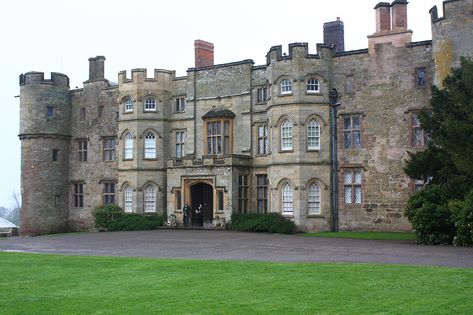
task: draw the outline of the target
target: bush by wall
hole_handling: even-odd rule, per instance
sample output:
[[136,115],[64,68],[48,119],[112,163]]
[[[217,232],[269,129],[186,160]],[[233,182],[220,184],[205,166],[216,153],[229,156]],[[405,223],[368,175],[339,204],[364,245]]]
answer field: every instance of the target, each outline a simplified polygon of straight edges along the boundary
[[453,245],[462,246],[473,246],[473,190],[471,190],[466,196],[465,200],[461,201],[451,201],[449,204],[449,208],[451,212],[456,231],[456,234],[453,241]]
[[455,235],[455,227],[451,213],[448,207],[448,200],[443,189],[439,186],[435,185],[429,185],[412,196],[409,200],[406,207],[405,213],[411,223],[417,239],[417,243],[428,245],[451,244]]
[[253,232],[265,232],[287,234],[291,234],[295,233],[296,229],[295,223],[289,220],[278,213],[256,214],[243,214],[233,213],[231,217],[231,229],[233,230]]
[[140,214],[132,214],[124,213],[121,208],[115,205],[105,205],[94,209],[93,213],[96,229],[104,231],[121,231],[144,230],[151,230],[156,229],[164,224],[165,219],[163,215],[155,214],[148,214],[144,215]]

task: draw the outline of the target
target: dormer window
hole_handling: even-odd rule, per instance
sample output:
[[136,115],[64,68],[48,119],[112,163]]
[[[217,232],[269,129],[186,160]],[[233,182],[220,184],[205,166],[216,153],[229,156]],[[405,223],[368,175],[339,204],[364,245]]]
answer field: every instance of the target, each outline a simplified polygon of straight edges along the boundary
[[318,80],[314,78],[311,78],[307,80],[307,82],[306,89],[307,93],[319,93],[320,91],[320,84]]
[[144,110],[147,111],[156,111],[156,100],[153,98],[146,98],[144,102]]
[[285,79],[281,81],[280,86],[281,91],[280,89],[282,95],[287,94],[291,94],[292,92],[292,85],[290,80],[289,79]]
[[124,111],[128,113],[129,112],[133,112],[133,100],[129,98],[125,100],[124,107]]

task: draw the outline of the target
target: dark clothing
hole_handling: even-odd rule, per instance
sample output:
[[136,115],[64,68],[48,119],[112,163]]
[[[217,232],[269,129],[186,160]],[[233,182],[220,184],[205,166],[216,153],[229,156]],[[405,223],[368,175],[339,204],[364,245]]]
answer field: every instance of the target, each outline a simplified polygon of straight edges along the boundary
[[189,215],[191,210],[190,206],[186,205],[185,205],[183,209],[183,221],[184,227],[188,227],[189,223]]

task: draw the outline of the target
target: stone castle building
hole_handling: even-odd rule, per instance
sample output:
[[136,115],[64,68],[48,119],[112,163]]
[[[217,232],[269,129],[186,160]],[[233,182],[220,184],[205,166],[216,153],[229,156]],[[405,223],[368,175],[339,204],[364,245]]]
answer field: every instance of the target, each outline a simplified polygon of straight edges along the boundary
[[431,85],[440,85],[452,67],[457,66],[459,57],[473,53],[473,0],[444,0],[444,17],[438,17],[436,6],[431,9],[432,40],[411,42],[412,31],[407,28],[407,1],[397,0],[391,3],[381,2],[376,5],[376,32],[368,37],[368,49],[344,51],[344,24],[339,20],[324,24],[324,44],[317,44],[317,54],[309,54],[307,43],[290,43],[288,54],[282,54],[282,46],[274,46],[268,51],[265,65],[256,65],[250,60],[214,65],[213,44],[199,40],[195,41],[195,67],[189,68],[185,77],[176,77],[174,71],[137,69],[118,73],[118,85],[104,78],[104,56],[90,57],[89,78],[80,89],[70,89],[68,76],[54,72],[47,81],[42,72],[29,72],[20,76],[21,102],[20,138],[22,142],[22,192],[21,231],[24,235],[61,231],[93,229],[92,209],[105,203],[116,203],[129,213],[156,213],[176,214],[177,224],[182,224],[182,208],[186,202],[194,209],[201,203],[203,213],[192,212],[191,222],[195,226],[211,226],[222,219],[229,220],[232,212],[249,213],[277,212],[293,220],[301,230],[374,230],[393,231],[410,230],[410,224],[402,214],[409,195],[424,183],[408,179],[401,168],[408,152],[422,149],[426,140],[417,118],[418,111],[428,110]]

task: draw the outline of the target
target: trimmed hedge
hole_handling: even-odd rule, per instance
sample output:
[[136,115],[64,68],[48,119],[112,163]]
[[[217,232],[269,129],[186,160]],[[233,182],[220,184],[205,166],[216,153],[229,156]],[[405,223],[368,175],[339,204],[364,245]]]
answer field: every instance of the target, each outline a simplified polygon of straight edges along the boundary
[[294,223],[280,214],[278,213],[256,214],[243,214],[233,213],[231,217],[231,229],[234,230],[252,232],[265,232],[287,234],[292,234],[296,232],[296,227]]
[[471,190],[466,196],[465,200],[459,201],[451,201],[449,204],[449,209],[450,209],[456,230],[456,234],[453,240],[453,245],[460,246],[473,246],[473,190]]
[[103,231],[122,231],[145,230],[153,230],[163,225],[165,220],[164,215],[154,214],[147,214],[145,215],[133,213],[133,214],[124,213],[121,208],[115,205],[105,205],[94,209],[93,213],[96,229]]

